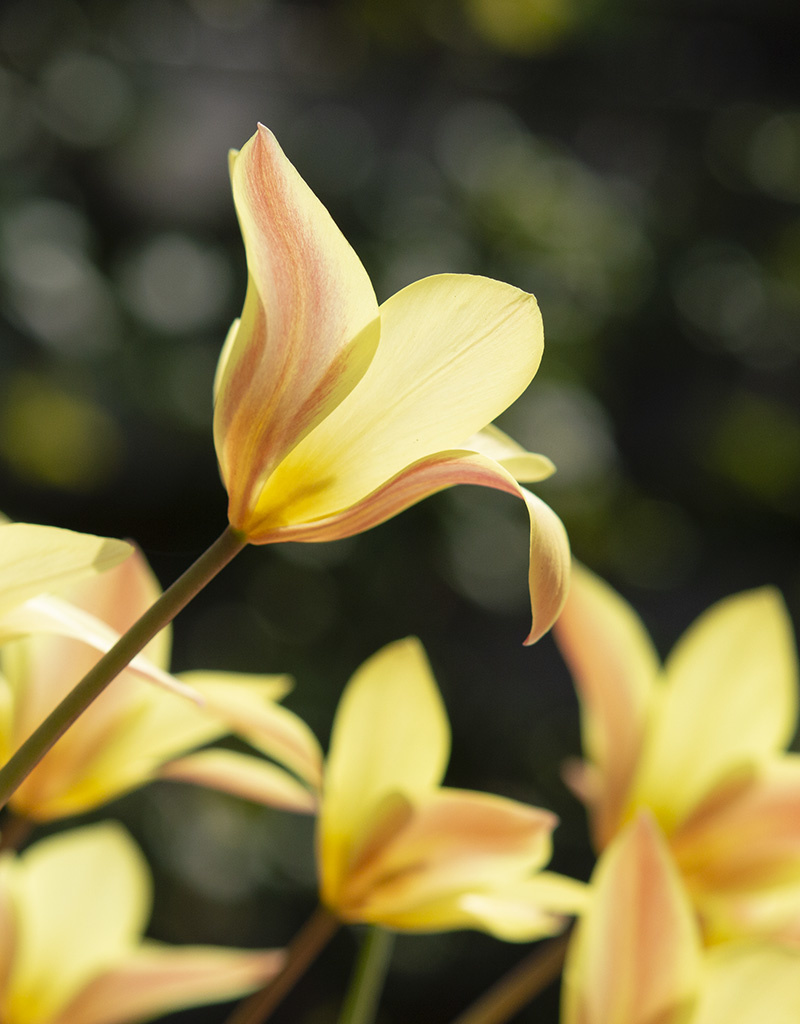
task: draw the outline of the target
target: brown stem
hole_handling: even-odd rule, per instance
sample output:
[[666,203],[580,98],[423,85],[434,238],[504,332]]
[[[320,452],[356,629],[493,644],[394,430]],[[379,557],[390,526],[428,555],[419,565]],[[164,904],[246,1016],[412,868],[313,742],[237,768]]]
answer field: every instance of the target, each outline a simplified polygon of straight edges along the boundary
[[4,817],[0,834],[0,852],[11,851],[16,851],[24,844],[34,827],[34,822],[27,817],[7,811]]
[[569,940],[569,933],[565,933],[541,946],[537,946],[532,953],[520,962],[465,1011],[454,1020],[451,1024],[504,1024],[514,1016],[555,979],[562,968]]
[[289,945],[283,969],[262,989],[251,996],[237,1007],[225,1024],[263,1024],[311,964],[338,929],[340,922],[328,909],[320,905]]

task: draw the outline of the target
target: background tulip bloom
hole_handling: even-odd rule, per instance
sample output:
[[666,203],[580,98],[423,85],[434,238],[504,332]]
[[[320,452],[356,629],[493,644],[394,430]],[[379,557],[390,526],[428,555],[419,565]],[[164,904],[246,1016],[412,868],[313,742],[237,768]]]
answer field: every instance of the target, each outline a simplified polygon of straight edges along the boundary
[[497,432],[480,433],[527,388],[538,367],[543,347],[541,318],[534,296],[494,280],[466,275],[440,275],[415,282],[379,306],[366,271],[326,211],[284,155],[271,133],[263,126],[231,160],[233,193],[247,254],[249,279],[242,317],[232,327],[221,355],[215,385],[214,435],[221,474],[229,495],[229,523],[252,543],[330,540],[349,536],[375,526],[432,493],[461,482],[502,489],[525,500],[531,523],[530,583],[533,617],[530,643],[548,629],[563,604],[569,569],[568,542],[561,522],[547,506],[519,484],[544,479],[554,470],[548,459],[525,452]]
[[569,944],[562,993],[562,1024],[761,1024],[794,1024],[800,1017],[800,951],[767,943],[729,943],[704,952],[691,901],[665,839],[650,816],[640,812],[603,852],[591,881],[591,899]]
[[7,1024],[132,1024],[187,1006],[232,999],[264,983],[280,969],[284,955],[278,951],[250,951],[205,947],[173,948],[142,939],[152,901],[150,876],[144,859],[125,831],[115,824],[102,824],[56,835],[34,845],[19,857],[6,853],[0,860],[0,947],[3,959],[0,974],[0,1018]]
[[[321,754],[315,737],[300,719],[275,703],[291,688],[287,677],[211,672],[186,673],[181,682],[202,699],[202,705],[148,683],[141,676],[169,680],[170,630],[163,631],[152,640],[136,663],[121,673],[47,753],[12,796],[10,806],[19,814],[39,821],[82,812],[157,777],[169,777],[242,792],[266,803],[304,811],[312,811],[321,768]],[[4,622],[20,630],[24,621],[34,628],[42,620],[50,629],[51,613],[62,609],[68,635],[33,634],[0,647],[0,685],[5,713],[0,721],[0,761],[5,760],[98,659],[95,641],[106,630],[112,638],[126,629],[158,596],[161,588],[139,552],[113,570],[73,586],[70,602],[17,609]],[[232,732],[237,732],[260,750],[289,767],[294,774],[259,759],[230,751],[187,752]]]
[[440,787],[449,756],[449,727],[441,699],[420,643],[410,638],[385,647],[362,666],[348,684],[335,717],[318,821],[317,850],[322,901],[340,920],[378,924],[398,930],[425,931],[477,928],[509,940],[522,941],[562,931],[565,916],[577,912],[583,903],[585,886],[570,879],[540,871],[550,858],[554,814],[490,794]]
[[701,916],[708,939],[719,940],[742,932],[789,933],[798,931],[800,896],[800,756],[783,753],[795,730],[797,715],[797,660],[789,617],[778,593],[768,587],[721,600],[699,618],[678,643],[662,669],[646,630],[631,608],[608,585],[576,565],[570,596],[556,630],[556,639],[572,671],[579,693],[586,764],[570,772],[570,779],[588,806],[596,846],[601,850],[640,807],[651,810],[664,832]]
[[9,523],[0,515],[0,615],[41,594],[56,591],[83,577],[106,571],[126,559],[134,549],[125,542],[52,527],[21,523]]

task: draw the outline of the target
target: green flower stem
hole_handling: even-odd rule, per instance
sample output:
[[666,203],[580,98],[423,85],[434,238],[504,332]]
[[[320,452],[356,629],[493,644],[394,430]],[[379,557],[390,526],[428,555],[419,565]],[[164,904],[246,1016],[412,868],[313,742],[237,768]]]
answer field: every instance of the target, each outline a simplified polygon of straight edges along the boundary
[[263,1024],[303,974],[339,928],[340,922],[328,909],[320,905],[289,945],[283,968],[267,985],[239,1005],[227,1020],[225,1024]]
[[371,926],[364,938],[356,965],[339,1019],[338,1024],[370,1024],[374,1021],[394,945],[394,933],[378,926]]
[[62,735],[105,688],[129,663],[160,630],[164,628],[247,543],[245,536],[228,526],[219,538],[161,596],[95,665],[18,749],[0,771],[0,807],[4,806],[26,777]]
[[570,935],[565,933],[542,946],[538,946],[469,1008],[455,1019],[451,1024],[504,1024],[511,1019],[558,976],[562,968]]

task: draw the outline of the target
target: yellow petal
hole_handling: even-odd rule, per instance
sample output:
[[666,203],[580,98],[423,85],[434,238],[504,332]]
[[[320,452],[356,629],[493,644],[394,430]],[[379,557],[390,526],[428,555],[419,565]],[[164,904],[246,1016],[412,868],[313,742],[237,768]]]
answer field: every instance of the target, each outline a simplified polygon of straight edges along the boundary
[[769,587],[724,599],[705,612],[684,635],[667,662],[664,696],[636,785],[635,801],[655,809],[667,831],[682,820],[718,781],[783,749],[795,731],[797,713],[797,658],[789,616],[780,595]]
[[[202,672],[196,675],[199,687],[208,686],[209,697],[200,706],[145,684],[126,671],[119,676],[55,745],[12,797],[12,807],[37,821],[73,814],[92,808],[154,778],[163,763],[236,730],[235,719],[248,707],[254,716],[270,716],[271,694],[286,692],[286,677],[227,676],[224,684],[214,672],[209,683]],[[282,729],[293,740],[291,725],[296,716],[280,708],[280,726],[288,716],[290,723]]]
[[696,1015],[692,1019],[692,1024],[794,1024],[800,1019],[800,949],[768,944],[731,944],[711,950],[707,960],[707,968],[702,994]]
[[253,521],[247,522],[247,535],[256,542],[269,540],[271,533],[282,526],[306,523],[341,512],[359,502],[414,462],[455,446],[484,427],[521,394],[537,371],[543,348],[541,317],[534,297],[497,281],[463,275],[443,275],[420,280],[390,298],[381,308],[381,338],[376,355],[359,384],[337,408],[289,454],[264,487]]
[[551,834],[557,820],[552,813],[498,796],[446,788],[431,794],[415,807],[402,828],[350,866],[335,908],[345,919],[369,921],[392,927],[439,930],[463,925],[464,911],[452,897],[507,888],[512,880],[529,877],[549,860],[551,852]]
[[290,681],[284,676],[248,676],[244,674],[196,671],[181,674],[180,679],[203,697],[205,710],[228,724],[229,730],[245,739],[262,753],[288,767],[312,787],[319,788],[322,778],[322,753],[316,737],[306,723],[290,710],[274,703],[288,691]]
[[358,669],[345,689],[334,720],[318,827],[318,857],[322,897],[331,906],[336,906],[350,856],[365,841],[379,805],[386,798],[398,793],[413,802],[433,789],[441,780],[449,757],[450,733],[444,706],[422,646],[414,637],[385,646]]
[[136,1024],[181,1008],[233,999],[263,985],[280,970],[285,958],[281,951],[256,951],[203,947],[171,948],[149,941],[126,959],[125,963],[110,969],[89,983],[51,1024]]
[[460,907],[474,919],[473,927],[478,927],[505,941],[529,941],[558,933],[564,929],[568,917],[582,913],[589,903],[590,889],[586,884],[551,872],[541,872],[530,878],[518,880],[488,892],[469,894],[461,898]]
[[579,922],[569,948],[564,977],[562,1009],[562,1024],[684,1024],[700,982],[700,939],[691,906],[661,834],[649,818],[642,815],[631,823],[603,853],[591,881],[594,898]]
[[196,784],[222,791],[258,803],[300,813],[314,813],[317,805],[315,795],[288,773],[274,765],[249,755],[229,750],[213,749],[189,755],[167,763],[158,773],[160,778]]
[[269,131],[262,126],[230,163],[233,193],[247,255],[249,281],[242,317],[227,339],[218,376],[214,423],[215,442],[222,475],[229,493],[231,523],[248,533],[249,514],[266,477],[287,452],[354,387],[368,366],[377,345],[379,329],[377,300],[362,264],[325,209],[292,166]]
[[45,526],[17,523],[0,523],[0,613],[38,594],[58,589],[92,573],[102,572],[121,562],[131,554],[133,548],[124,542]]
[[634,610],[606,583],[579,564],[574,563],[568,599],[554,629],[554,636],[573,676],[580,701],[583,750],[591,765],[591,805],[592,829],[596,846],[601,850],[617,830],[640,753],[654,684],[660,671],[658,658],[649,636]]
[[776,886],[800,882],[800,754],[777,758],[766,765],[753,777],[713,792],[676,831],[671,838],[671,846],[684,874],[699,894],[708,893],[767,890]]
[[94,976],[123,958],[139,938],[149,914],[151,896],[148,872],[143,857],[121,826],[107,823],[60,834],[43,840],[24,853],[14,866],[12,892],[17,914],[17,943],[2,1017],[9,1024],[42,1024],[52,1019]]
[[554,464],[545,456],[527,451],[519,444],[492,423],[466,441],[462,447],[485,455],[502,466],[520,483],[536,483],[548,478],[556,471]]
[[525,643],[533,643],[549,629],[561,611],[569,583],[570,559],[569,542],[562,523],[551,509],[537,497],[518,484],[513,475],[500,464],[476,452],[459,449],[440,452],[419,461],[397,475],[357,504],[341,513],[310,523],[280,527],[270,539],[277,541],[321,541],[339,539],[359,533],[383,522],[419,501],[445,488],[459,484],[473,484],[502,490],[525,500],[530,520],[529,585],[532,613],[532,626]]
[[[34,640],[39,650],[35,658],[47,660],[58,666],[58,674],[63,679],[72,679],[71,684],[60,686],[63,696],[98,661],[98,653],[105,653],[119,641],[120,634],[100,619],[58,597],[42,595],[30,599],[0,616],[0,643],[34,634],[50,634],[51,640]],[[143,654],[138,654],[129,664],[129,670],[165,689],[196,703],[200,701],[197,694]],[[169,647],[169,633],[162,639],[158,636],[152,649],[160,658],[163,651]],[[53,694],[48,694],[48,705],[54,706]],[[79,640],[80,645],[64,641]]]

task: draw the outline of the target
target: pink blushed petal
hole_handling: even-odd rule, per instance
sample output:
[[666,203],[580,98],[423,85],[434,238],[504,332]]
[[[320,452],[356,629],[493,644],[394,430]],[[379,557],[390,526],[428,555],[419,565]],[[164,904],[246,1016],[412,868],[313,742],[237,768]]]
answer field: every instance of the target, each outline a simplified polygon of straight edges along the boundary
[[250,277],[242,317],[227,339],[217,377],[214,432],[220,468],[230,497],[231,524],[247,532],[248,517],[264,481],[283,456],[348,394],[365,373],[377,346],[379,329],[377,301],[366,271],[328,213],[285,156],[270,132],[262,126],[231,162],[233,192],[246,250]]
[[285,958],[281,951],[248,951],[205,947],[169,948],[147,943],[118,967],[108,970],[90,982],[51,1024],[131,1024],[186,1007],[232,999],[247,993],[264,984],[280,970]]
[[602,849],[617,830],[640,754],[653,690],[660,671],[660,664],[649,636],[633,610],[613,589],[577,562],[573,567],[570,592],[554,631],[554,637],[573,675],[581,706],[583,743],[589,766],[580,778],[590,783],[582,795],[591,808],[593,832],[597,847]]
[[698,988],[700,977],[700,939],[691,906],[661,834],[648,816],[640,816],[604,851],[591,882],[593,901],[579,922],[568,953],[563,990],[562,1022],[569,1024],[684,1024]]
[[755,777],[712,794],[672,836],[672,848],[684,874],[700,895],[704,892],[719,896],[724,893],[768,891],[776,886],[800,883],[800,755],[790,755],[775,760],[760,770]]
[[334,540],[354,535],[378,525],[432,494],[458,484],[474,484],[504,491],[523,499],[530,517],[529,584],[533,625],[524,643],[533,643],[551,627],[563,607],[569,585],[570,565],[569,543],[561,521],[543,501],[519,485],[509,472],[491,459],[476,452],[456,449],[441,452],[420,460],[398,474],[359,503],[335,515],[300,525],[283,527],[268,534],[262,542],[302,541],[311,542]]
[[315,812],[317,803],[314,795],[289,774],[276,766],[248,755],[228,750],[217,749],[202,751],[170,762],[159,771],[159,777],[203,786],[231,794],[247,800],[284,810],[310,814]]
[[408,915],[434,929],[448,926],[445,920],[437,920],[433,911],[447,904],[449,897],[506,887],[512,879],[531,875],[546,863],[551,854],[551,834],[557,820],[552,813],[498,796],[446,788],[432,794],[407,819],[404,826],[387,835],[383,848],[375,850],[362,866],[354,866],[342,894],[340,911],[355,920],[396,923]]

